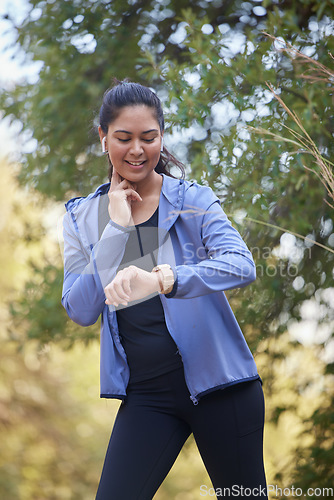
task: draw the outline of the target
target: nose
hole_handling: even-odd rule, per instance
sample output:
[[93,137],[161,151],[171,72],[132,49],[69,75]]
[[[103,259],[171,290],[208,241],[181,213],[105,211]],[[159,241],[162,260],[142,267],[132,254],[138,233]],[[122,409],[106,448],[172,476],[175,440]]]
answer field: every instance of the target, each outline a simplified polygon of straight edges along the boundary
[[143,148],[140,140],[136,140],[134,139],[131,144],[130,153],[135,156],[140,156],[143,152]]

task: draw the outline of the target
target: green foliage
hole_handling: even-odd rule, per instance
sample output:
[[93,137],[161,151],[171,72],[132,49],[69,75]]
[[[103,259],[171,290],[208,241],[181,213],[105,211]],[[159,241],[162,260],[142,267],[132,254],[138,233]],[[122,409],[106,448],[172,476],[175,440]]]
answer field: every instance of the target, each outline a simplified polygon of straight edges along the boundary
[[[189,5],[188,1],[172,0],[168,6],[154,0],[142,0],[138,2],[113,1],[51,2],[32,0],[30,14],[22,25],[17,27],[18,44],[26,52],[28,60],[39,61],[42,65],[38,83],[18,85],[15,89],[3,94],[1,103],[7,115],[20,119],[26,132],[34,137],[38,145],[35,152],[24,157],[24,166],[20,174],[21,183],[30,184],[49,196],[59,199],[67,198],[70,191],[88,194],[106,174],[104,163],[99,157],[100,149],[94,129],[96,125],[94,121],[104,92],[111,84],[114,78],[122,79],[126,77],[138,80],[139,72],[143,65],[139,61],[143,49],[148,49],[153,55],[163,53],[167,56],[182,59],[182,48],[168,39],[178,28],[177,20],[184,8]],[[196,0],[192,5],[192,12],[201,19],[207,13],[214,24],[220,21],[235,23],[234,8],[240,9],[240,17],[243,11],[241,0],[237,1],[235,6]],[[140,77],[144,84],[151,82]]]
[[[79,340],[87,344],[91,341],[98,339],[98,327],[96,326],[78,329],[69,319],[60,301],[63,277],[63,269],[46,261],[39,266],[31,263],[30,268],[32,275],[31,279],[25,284],[25,293],[21,298],[10,305],[10,309],[13,320],[13,324],[11,328],[11,338],[23,346],[29,340],[36,340],[41,347],[52,342],[60,343],[64,348],[69,349]],[[25,324],[24,335],[22,338],[22,320]]]
[[[25,348],[24,352],[18,353],[14,342],[2,341],[0,360],[0,431],[2,447],[0,462],[0,486],[1,498],[16,500],[34,500],[38,499],[59,500],[94,498],[103,461],[103,455],[116,405],[108,408],[100,406],[96,399],[98,392],[98,351],[91,348],[83,350],[73,349],[70,356],[55,349],[49,352],[37,353],[35,345],[31,344]],[[85,365],[85,380],[80,380],[78,367]]]
[[[116,407],[98,406],[98,344],[91,344],[89,349],[76,345],[67,353],[62,352],[54,346],[50,347],[50,334],[66,335],[65,316],[58,321],[60,292],[59,284],[45,283],[41,273],[36,266],[32,268],[37,274],[35,287],[30,285],[24,292],[24,283],[33,281],[28,261],[42,261],[43,246],[47,247],[50,257],[54,250],[50,241],[46,242],[42,222],[43,213],[40,197],[30,195],[18,187],[13,178],[13,167],[1,162],[0,210],[2,215],[0,229],[1,243],[0,262],[2,271],[0,275],[0,430],[1,451],[0,458],[0,498],[15,500],[34,500],[38,499],[59,500],[94,498],[102,463],[105,446]],[[25,307],[20,316],[10,316],[8,307],[20,308],[20,301]],[[40,326],[41,338],[33,339],[30,332],[37,332],[34,321],[42,321]],[[45,275],[53,279],[54,270],[50,265]],[[33,303],[33,297],[40,300],[39,304]],[[54,297],[49,296],[52,289]]]
[[[302,165],[314,170],[314,159],[288,143],[265,140],[249,133],[247,123],[260,124],[263,128],[285,134],[284,123],[296,131],[296,125],[268,91],[265,82],[270,82],[299,115],[306,129],[328,158],[333,157],[333,121],[328,111],[331,105],[332,90],[322,81],[310,85],[298,75],[307,69],[276,49],[272,40],[260,33],[254,33],[250,40],[245,39],[240,53],[231,58],[223,55],[228,44],[229,37],[218,32],[202,36],[203,19],[199,20],[189,11],[184,11],[184,19],[187,24],[187,37],[184,41],[184,62],[179,65],[165,57],[161,63],[144,69],[146,77],[163,80],[169,91],[167,105],[172,131],[179,128],[202,127],[202,139],[190,141],[187,151],[187,161],[191,167],[191,175],[210,184],[223,200],[226,212],[233,218],[246,238],[256,260],[259,281],[241,293],[243,297],[237,311],[242,323],[253,325],[255,310],[258,331],[255,335],[255,343],[260,332],[283,331],[291,317],[298,317],[298,307],[303,293],[308,296],[321,286],[330,287],[332,282],[333,253],[301,239],[296,241],[292,252],[303,254],[294,261],[293,255],[280,259],[275,252],[279,246],[283,228],[302,235],[309,236],[319,244],[326,246],[331,231],[332,209],[323,201],[328,195],[323,186],[312,173]],[[320,38],[315,45],[310,37],[298,34],[298,46],[302,50],[315,50],[323,64],[328,64],[330,57],[326,51],[334,49],[333,39]],[[222,103],[221,114],[231,112],[231,118],[220,125],[212,110]],[[292,286],[297,276],[302,285],[298,290]],[[290,41],[297,39],[296,32],[290,34]],[[328,221],[328,231],[324,230],[324,221]],[[245,308],[247,302],[253,305]]]
[[314,434],[314,441],[311,448],[304,449],[298,448],[297,453],[297,459],[295,476],[296,482],[296,487],[311,488],[316,489],[321,485],[322,487],[333,488],[334,480],[333,464],[334,460],[334,449],[333,445],[334,425],[334,419],[333,408],[334,400],[333,395],[325,403],[325,404],[316,410],[306,422],[307,426],[304,432],[305,435]]
[[[38,61],[43,65],[38,82],[22,84],[2,95],[1,102],[6,114],[21,121],[24,130],[37,141],[37,149],[30,155],[26,155],[20,177],[23,184],[29,183],[49,196],[64,200],[72,190],[87,195],[105,176],[104,162],[99,157],[100,148],[96,137],[94,120],[104,91],[110,86],[114,76],[120,79],[127,77],[160,87],[162,82],[160,75],[144,74],[151,63],[160,64],[163,57],[174,65],[191,64],[192,55],[194,65],[201,60],[201,71],[208,86],[205,93],[207,103],[216,90],[230,86],[237,90],[232,100],[249,104],[257,82],[264,83],[264,75],[260,52],[267,49],[263,44],[256,61],[248,67],[248,63],[253,61],[253,56],[235,57],[230,68],[220,63],[221,58],[216,49],[224,49],[224,38],[220,37],[219,26],[235,27],[235,31],[227,32],[226,41],[235,35],[246,36],[249,42],[258,43],[263,37],[261,30],[265,27],[270,33],[295,38],[302,34],[309,17],[321,7],[322,16],[331,14],[331,2],[314,1],[269,3],[265,16],[255,14],[252,8],[259,7],[258,2],[218,2],[200,1],[190,2],[171,0],[168,5],[152,0],[137,2],[110,2],[86,0],[82,2],[51,2],[32,0],[30,14],[22,25],[17,27],[18,44],[26,52],[28,60]],[[192,19],[197,21],[196,32],[191,32],[193,48],[174,37]],[[213,35],[203,35],[200,29],[203,24],[211,25],[214,30]],[[276,74],[284,76],[284,71],[271,70],[273,84]],[[211,68],[203,63],[206,57],[211,61]],[[201,105],[196,98],[195,110]],[[234,78],[241,74],[242,82]],[[150,58],[144,57],[145,52],[150,54]],[[287,78],[286,89],[291,84]]]

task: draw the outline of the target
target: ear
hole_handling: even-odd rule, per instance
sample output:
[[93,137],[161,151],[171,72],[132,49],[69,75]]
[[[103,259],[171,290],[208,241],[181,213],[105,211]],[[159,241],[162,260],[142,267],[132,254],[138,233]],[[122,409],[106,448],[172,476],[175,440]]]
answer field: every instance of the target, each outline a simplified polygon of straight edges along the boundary
[[160,151],[163,152],[163,146],[164,148],[163,141],[163,133],[161,136],[161,146]]
[[102,130],[100,126],[99,125],[98,130],[100,139],[102,147],[102,152],[105,153],[107,152],[107,148],[106,143],[107,139],[106,135]]

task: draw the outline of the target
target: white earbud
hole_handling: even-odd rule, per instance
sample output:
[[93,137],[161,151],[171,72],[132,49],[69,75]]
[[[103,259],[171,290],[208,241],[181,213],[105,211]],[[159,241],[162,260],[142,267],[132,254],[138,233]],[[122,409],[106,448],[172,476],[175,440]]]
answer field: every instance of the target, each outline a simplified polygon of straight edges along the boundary
[[161,138],[161,147],[160,151],[163,152],[163,138]]
[[106,145],[106,138],[105,136],[102,140],[102,152],[105,153],[107,152]]

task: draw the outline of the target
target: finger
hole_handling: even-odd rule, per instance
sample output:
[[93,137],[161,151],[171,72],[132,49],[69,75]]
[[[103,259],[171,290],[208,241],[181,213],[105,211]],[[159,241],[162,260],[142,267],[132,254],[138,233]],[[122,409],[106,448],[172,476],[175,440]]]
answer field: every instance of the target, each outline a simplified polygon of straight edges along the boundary
[[123,180],[119,174],[116,170],[117,169],[113,168],[112,175],[111,179],[110,190],[115,189],[122,181]]
[[125,299],[120,296],[116,291],[115,289],[108,288],[110,289],[106,290],[105,289],[105,294],[106,298],[105,303],[109,305],[113,305],[116,307],[121,304],[126,306],[129,300],[130,299]]
[[111,305],[115,307],[115,308],[121,305],[127,306],[128,304],[128,302],[124,301],[116,301],[118,300],[111,301],[108,299],[106,299],[105,302],[106,305]]
[[131,290],[131,277],[130,277],[123,279],[123,290],[126,295],[130,298]]
[[108,285],[106,292],[106,297],[108,297],[108,300],[117,305],[121,304],[126,305],[130,301],[131,287],[130,283],[132,272],[129,273],[129,268],[120,271],[116,277],[110,285]]
[[105,302],[106,303],[108,304],[117,305],[115,300],[113,292],[112,287],[111,288],[109,284],[104,290],[106,299]]
[[121,176],[118,171],[114,168],[113,168],[111,180],[111,184],[112,183],[116,186],[120,185],[118,184],[122,184],[126,183],[130,185],[131,186],[135,186],[134,182],[133,184],[129,181]]
[[120,277],[116,277],[105,289],[106,296],[112,300],[117,300],[117,301],[125,299],[125,300],[129,300],[129,298],[128,294],[124,291],[123,286],[124,281],[127,279],[121,276]]
[[131,188],[126,188],[128,189],[124,189],[124,193],[125,193],[128,199],[131,199],[131,201],[142,201],[142,197],[140,196],[138,192]]
[[128,294],[124,289],[124,284],[130,294],[131,290],[129,283],[130,277],[127,278],[125,268],[124,270],[119,271],[114,279],[104,290],[107,298],[111,301],[120,303],[126,302],[126,303],[130,300],[130,296]]
[[125,179],[122,179],[118,173],[118,180],[115,176],[115,180],[111,182],[110,187],[108,194],[109,198],[116,191],[125,191],[123,190],[130,189],[136,191],[136,184],[134,184]]
[[124,292],[129,296],[130,296],[132,291],[131,286],[131,281],[137,278],[138,276],[138,267],[132,265],[128,267],[123,269],[123,281],[122,279],[123,288]]
[[123,179],[117,187],[119,189],[132,189],[136,191],[137,187],[138,186],[134,183],[133,183],[126,179]]
[[124,277],[121,282],[115,282],[114,287],[114,291],[117,298],[118,299],[125,301],[129,301],[130,299],[129,293],[131,292],[130,284],[128,279]]

